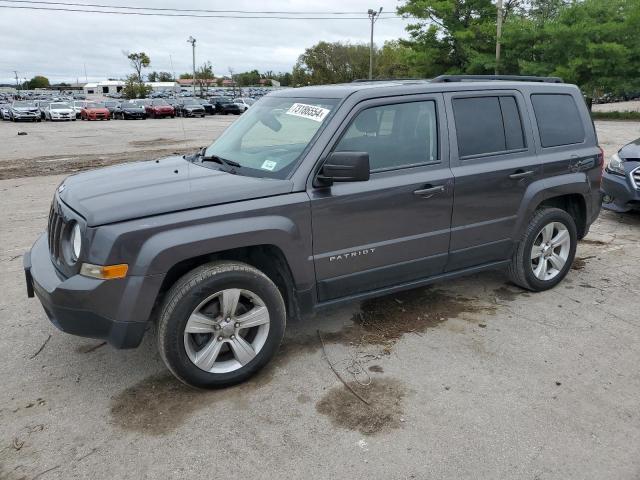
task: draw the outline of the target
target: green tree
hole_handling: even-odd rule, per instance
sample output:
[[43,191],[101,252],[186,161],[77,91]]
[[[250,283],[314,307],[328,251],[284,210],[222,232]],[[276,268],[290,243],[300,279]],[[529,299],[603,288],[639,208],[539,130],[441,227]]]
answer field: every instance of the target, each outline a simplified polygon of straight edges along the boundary
[[37,75],[27,82],[26,81],[27,89],[49,88],[50,87],[50,83],[47,77],[41,76],[42,75]]
[[413,56],[413,50],[398,40],[386,42],[378,52],[374,66],[374,76],[378,78],[405,78],[417,75],[412,69],[410,64]]
[[148,68],[151,62],[149,57],[145,52],[131,53],[125,52],[126,57],[129,59],[131,65],[135,70],[138,82],[142,82],[143,78],[142,73],[143,68]]
[[179,79],[191,79],[193,78],[193,74],[191,73],[183,73],[179,75]]
[[169,82],[174,81],[173,75],[171,73],[162,71],[159,72],[153,71],[147,75],[148,82]]
[[130,99],[143,98],[150,94],[153,89],[149,86],[145,85],[144,82],[139,81],[137,75],[133,74],[127,77],[126,81],[121,93],[125,98]]
[[207,87],[215,78],[211,62],[207,61],[201,67],[196,70],[196,85],[199,85],[200,89],[200,94],[203,95],[203,89]]
[[640,0],[586,0],[578,2],[558,1],[537,2],[531,10],[506,24],[504,42],[505,63],[512,73],[535,75],[556,75],[568,82],[577,84],[587,96],[595,96],[605,92],[619,95],[640,90],[640,78],[637,74],[640,68]]
[[336,42],[331,43],[322,41],[306,50],[303,54],[299,56],[292,73],[292,81],[294,85],[323,84],[346,82],[361,78],[367,78],[369,65],[369,46],[365,44],[355,44]]
[[[483,74],[492,73],[495,68],[495,46],[497,9],[491,0],[407,0],[397,9],[398,13],[408,18],[417,18],[417,22],[408,25],[407,30],[411,38],[407,43],[414,51],[414,55],[410,57],[412,68],[423,76],[430,77],[441,74],[453,74],[468,73]],[[507,2],[509,10],[515,8],[513,2]]]
[[262,76],[256,69],[251,71],[234,74],[234,79],[240,87],[249,86],[258,85]]

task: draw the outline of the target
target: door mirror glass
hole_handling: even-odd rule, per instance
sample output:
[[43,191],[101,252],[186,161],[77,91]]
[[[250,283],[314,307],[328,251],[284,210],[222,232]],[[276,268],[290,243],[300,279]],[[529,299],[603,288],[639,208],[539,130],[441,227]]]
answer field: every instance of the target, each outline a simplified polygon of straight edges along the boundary
[[335,182],[344,182],[365,181],[369,180],[370,176],[369,154],[366,152],[343,151],[345,152],[333,152],[326,158],[324,163],[317,178],[323,185],[329,185]]

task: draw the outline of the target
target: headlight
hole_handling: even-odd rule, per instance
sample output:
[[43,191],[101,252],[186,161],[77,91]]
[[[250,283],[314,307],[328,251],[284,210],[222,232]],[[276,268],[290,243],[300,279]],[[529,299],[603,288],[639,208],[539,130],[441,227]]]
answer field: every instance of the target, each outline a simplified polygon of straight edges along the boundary
[[607,167],[607,171],[614,174],[623,175],[627,175],[623,164],[624,162],[617,153],[612,156],[610,161]]
[[77,222],[73,228],[71,234],[70,241],[72,249],[72,258],[74,262],[77,261],[80,256],[82,244],[81,231],[80,226]]

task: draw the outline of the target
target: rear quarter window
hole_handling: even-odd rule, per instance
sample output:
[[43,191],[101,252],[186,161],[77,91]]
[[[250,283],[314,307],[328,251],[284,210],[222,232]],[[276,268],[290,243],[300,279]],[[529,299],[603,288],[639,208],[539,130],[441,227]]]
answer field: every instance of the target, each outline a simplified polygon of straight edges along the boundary
[[532,94],[531,99],[533,106],[540,137],[542,147],[551,147],[581,143],[585,140],[585,133],[583,123],[573,96],[568,94]]

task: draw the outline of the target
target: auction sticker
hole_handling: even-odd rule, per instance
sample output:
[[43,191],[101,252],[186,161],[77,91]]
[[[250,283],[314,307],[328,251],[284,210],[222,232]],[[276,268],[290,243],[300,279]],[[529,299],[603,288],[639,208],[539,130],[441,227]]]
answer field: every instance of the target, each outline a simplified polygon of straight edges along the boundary
[[270,160],[265,160],[262,165],[261,168],[265,170],[272,171],[274,170],[277,165],[277,162]]
[[313,120],[318,122],[322,122],[330,110],[317,106],[299,103],[294,103],[289,109],[286,113],[287,114],[305,118]]

